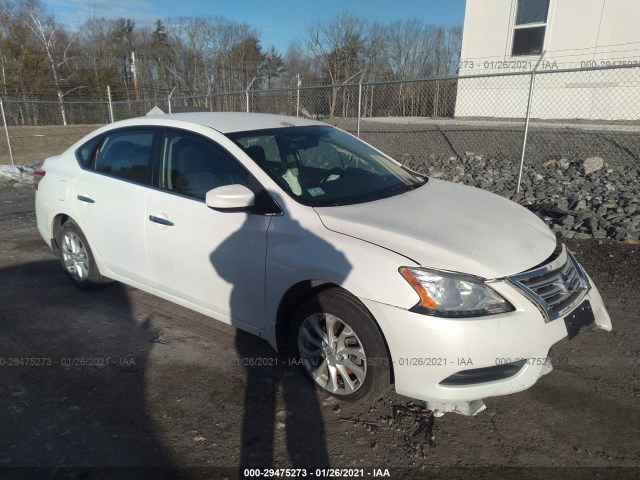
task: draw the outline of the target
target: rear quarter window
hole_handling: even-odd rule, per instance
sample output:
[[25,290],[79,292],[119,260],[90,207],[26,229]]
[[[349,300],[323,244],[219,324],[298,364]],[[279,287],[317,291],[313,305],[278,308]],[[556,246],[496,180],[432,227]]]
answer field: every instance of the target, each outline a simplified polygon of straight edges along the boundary
[[76,157],[82,166],[86,168],[93,168],[94,164],[95,156],[95,150],[102,137],[98,136],[93,138],[80,147],[76,151]]

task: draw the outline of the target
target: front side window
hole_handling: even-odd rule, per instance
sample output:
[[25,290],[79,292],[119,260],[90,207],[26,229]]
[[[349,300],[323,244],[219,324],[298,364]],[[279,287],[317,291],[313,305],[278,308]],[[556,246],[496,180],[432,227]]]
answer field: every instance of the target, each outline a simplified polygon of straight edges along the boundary
[[542,53],[547,24],[549,6],[550,0],[517,0],[517,5],[513,37],[512,56],[533,55],[538,55]]
[[181,132],[167,132],[162,143],[162,155],[163,161],[160,176],[160,184],[161,188],[177,193],[199,199],[204,200],[207,192],[211,189],[226,185],[237,184],[248,186],[248,173],[226,151],[212,141],[205,138]]
[[390,196],[423,185],[426,179],[411,172],[365,143],[335,128],[322,126],[290,127],[227,134],[234,141],[287,193],[302,204],[313,206],[327,206],[360,203]]
[[127,130],[106,135],[96,153],[95,160],[95,167],[96,171],[139,183],[146,183],[149,166],[149,161],[154,133],[150,131]]

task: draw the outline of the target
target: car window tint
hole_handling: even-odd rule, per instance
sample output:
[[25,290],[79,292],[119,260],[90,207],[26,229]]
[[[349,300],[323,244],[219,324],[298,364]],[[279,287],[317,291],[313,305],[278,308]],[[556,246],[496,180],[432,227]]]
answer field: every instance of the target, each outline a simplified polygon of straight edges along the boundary
[[90,140],[76,150],[76,155],[81,164],[86,167],[93,167],[93,161],[95,157],[95,149],[101,137],[97,136]]
[[146,183],[150,152],[154,134],[150,131],[125,131],[107,135],[97,152],[95,169],[100,172],[141,183]]
[[165,137],[163,143],[163,166],[161,174],[161,187],[174,192],[200,199],[204,199],[207,191],[220,186],[235,184],[248,185],[247,172],[223,149],[208,139],[176,132],[168,132]]

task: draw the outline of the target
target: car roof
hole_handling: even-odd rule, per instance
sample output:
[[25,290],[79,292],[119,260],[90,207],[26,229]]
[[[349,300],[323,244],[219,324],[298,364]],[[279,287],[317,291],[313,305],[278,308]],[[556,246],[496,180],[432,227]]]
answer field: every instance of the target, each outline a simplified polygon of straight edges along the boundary
[[281,115],[255,113],[233,112],[194,112],[190,113],[183,113],[152,115],[140,118],[173,120],[203,125],[225,133],[286,127],[305,126],[320,126],[325,124],[320,122],[303,118]]

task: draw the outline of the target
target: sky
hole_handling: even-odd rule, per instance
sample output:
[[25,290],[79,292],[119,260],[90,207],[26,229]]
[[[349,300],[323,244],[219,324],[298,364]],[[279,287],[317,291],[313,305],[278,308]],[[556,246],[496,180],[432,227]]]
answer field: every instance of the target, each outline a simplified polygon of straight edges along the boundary
[[370,20],[386,23],[396,20],[416,18],[438,25],[449,26],[463,25],[465,0],[254,0],[41,0],[46,8],[72,30],[91,13],[98,17],[115,18],[123,17],[132,19],[140,26],[153,25],[158,18],[189,16],[219,15],[240,23],[246,23],[260,32],[263,48],[273,45],[284,53],[292,40],[302,38],[311,23],[318,20],[327,20],[342,12],[348,12]]

